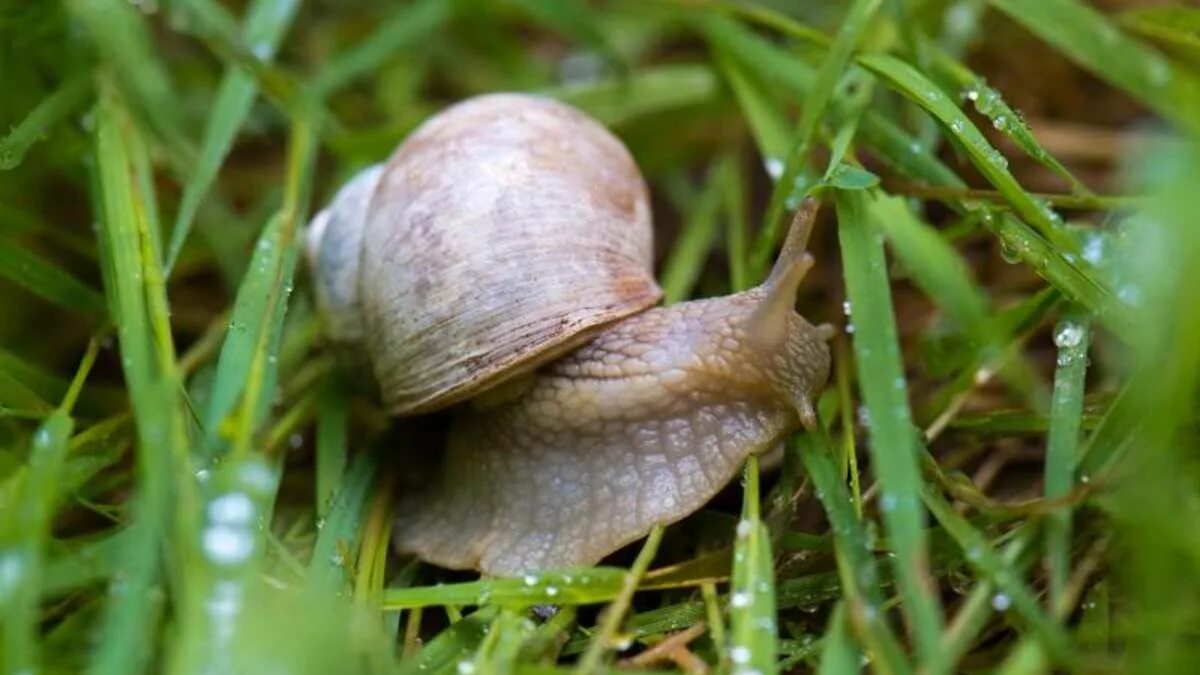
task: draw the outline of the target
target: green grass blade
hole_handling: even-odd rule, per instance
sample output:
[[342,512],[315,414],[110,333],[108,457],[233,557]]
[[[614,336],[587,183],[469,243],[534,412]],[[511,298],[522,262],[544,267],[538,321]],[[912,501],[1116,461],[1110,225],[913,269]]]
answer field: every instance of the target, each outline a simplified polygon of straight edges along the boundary
[[879,574],[870,550],[866,533],[858,518],[843,479],[835,463],[829,441],[822,430],[802,435],[797,444],[801,459],[814,486],[814,492],[825,509],[836,543],[839,576],[842,582],[844,600],[849,619],[861,642],[881,671],[896,674],[912,672],[911,668],[887,620]]
[[91,91],[91,82],[89,77],[81,74],[74,77],[64,83],[52,94],[40,103],[16,126],[0,141],[0,170],[9,170],[19,166],[28,150],[38,141],[49,134],[55,125],[83,104]]
[[172,153],[181,158],[190,155],[183,129],[181,99],[175,91],[162,58],[156,53],[144,20],[134,5],[122,0],[70,0],[65,6],[88,30],[101,57],[114,68],[119,83],[133,112],[148,125]]
[[[256,81],[241,68],[230,66],[223,75],[214,104],[206,117],[207,122],[198,157],[191,167],[172,231],[164,265],[169,275],[190,231],[195,217],[252,106],[257,94]],[[291,24],[299,4],[299,0],[256,0],[248,7],[243,34],[244,43],[251,45],[256,56],[266,62],[271,60],[283,36]]]
[[665,304],[673,304],[689,298],[718,233],[718,214],[724,194],[718,187],[732,169],[731,158],[725,155],[710,167],[706,181],[686,218],[681,231],[671,252],[664,265],[660,280]]
[[848,620],[845,614],[844,604],[839,602],[831,613],[826,634],[822,642],[821,658],[817,673],[824,675],[835,675],[856,672],[860,669],[860,655],[848,632]]
[[318,402],[316,452],[316,511],[321,519],[328,515],[334,498],[342,483],[347,461],[347,427],[348,405],[347,394],[339,381],[327,385]]
[[142,175],[149,162],[132,121],[110,86],[103,86],[97,113],[95,153],[98,171],[96,204],[100,205],[100,250],[110,314],[117,328],[122,364],[138,432],[139,482],[130,537],[123,555],[123,574],[112,581],[89,673],[123,675],[140,671],[148,664],[160,602],[156,589],[162,552],[174,503],[186,498],[183,494],[172,495],[169,485],[174,459],[186,453],[181,386],[174,365],[165,293],[150,226],[155,197],[143,191],[147,183]]
[[[603,658],[614,645],[615,637],[628,611],[637,587],[657,553],[664,529],[662,525],[655,525],[648,534],[638,555],[629,570],[623,574],[621,586],[613,600],[604,610],[600,616],[594,636],[586,651],[579,660],[575,669],[576,675],[585,675],[596,671],[600,666]],[[528,576],[523,581],[528,582]]]
[[254,435],[262,424],[274,393],[279,342],[300,245],[298,222],[306,208],[315,160],[315,140],[312,127],[301,119],[293,126],[284,206],[265,228],[257,243],[250,267],[239,289],[230,320],[230,328],[222,348],[207,410],[203,419],[206,449],[209,454],[220,453],[227,443],[236,452],[243,454],[249,451]]
[[713,100],[717,96],[719,89],[716,75],[708,64],[692,63],[674,63],[641,68],[626,79],[606,78],[589,83],[550,87],[539,90],[541,94],[560,99],[583,110],[607,126],[618,127],[645,116],[696,105]]
[[1179,58],[1184,63],[1190,65],[1193,71],[1200,72],[1200,7],[1169,6],[1134,6],[1124,11],[1120,16],[1120,23],[1129,30],[1156,43]]
[[737,526],[730,589],[730,632],[729,659],[737,670],[749,669],[764,673],[778,673],[777,623],[774,573],[769,531],[760,516],[759,474],[758,459],[752,456],[747,461],[744,472],[742,514]]
[[500,611],[498,607],[487,607],[471,614],[456,622],[426,644],[416,656],[402,663],[398,671],[403,675],[418,675],[426,673],[449,673],[454,671],[460,662],[471,658],[485,638],[493,621]]
[[311,87],[316,96],[324,98],[363,75],[373,73],[399,52],[431,36],[436,35],[452,13],[452,3],[447,0],[421,0],[403,7],[398,7],[382,25],[351,49],[337,56],[314,75]]
[[0,275],[23,287],[38,296],[69,309],[96,312],[103,311],[105,304],[104,296],[77,279],[61,268],[26,250],[0,235]]
[[394,610],[443,605],[458,606],[481,606],[491,604],[502,606],[526,607],[538,604],[594,604],[612,601],[622,589],[627,572],[621,568],[595,567],[576,570],[550,571],[508,579],[488,579],[472,582],[421,587],[385,589],[383,603],[385,609]]
[[853,344],[860,391],[870,419],[868,430],[874,470],[881,487],[880,505],[884,522],[897,557],[893,561],[905,613],[922,657],[935,671],[942,620],[939,602],[931,591],[923,511],[920,501],[921,476],[898,341],[882,242],[869,220],[866,197],[862,192],[838,191],[837,196],[839,231],[847,293],[853,325]]
[[[1054,333],[1054,341],[1058,349],[1058,355],[1044,473],[1044,495],[1048,498],[1063,497],[1074,487],[1086,371],[1088,363],[1089,336],[1090,326],[1086,316],[1069,314],[1057,324]],[[1050,590],[1049,605],[1052,609],[1061,601],[1070,575],[1071,512],[1068,506],[1048,515],[1046,527],[1046,557]]]
[[999,593],[1003,594],[1006,602],[1028,627],[1046,649],[1061,663],[1069,665],[1077,661],[1078,655],[1066,631],[1043,611],[1033,593],[1005,562],[1002,556],[996,552],[983,533],[976,529],[939,494],[927,489],[924,493],[925,502],[936,519],[963,550],[967,562],[980,577],[992,583]]
[[312,587],[336,592],[347,588],[354,567],[352,557],[360,549],[361,526],[369,504],[371,492],[379,477],[381,463],[377,453],[368,451],[358,455],[342,483],[329,510],[329,514],[320,524],[309,567],[308,584]]
[[1200,107],[1200,80],[1179,68],[1156,51],[1127,36],[1105,16],[1078,0],[990,0],[991,4],[1086,68],[1186,130],[1200,133],[1200,117],[1195,113]]
[[6,594],[3,605],[4,629],[0,652],[5,673],[36,672],[40,658],[38,652],[44,548],[49,535],[51,520],[59,497],[57,483],[58,473],[65,457],[73,422],[66,410],[59,409],[44,421],[34,434],[22,492],[16,513],[9,513],[0,523],[8,526],[0,529],[0,536],[10,541],[0,543],[0,559],[3,563],[6,587],[12,589]]
[[761,230],[752,254],[750,274],[755,279],[762,278],[770,264],[783,227],[783,215],[792,196],[796,179],[805,171],[808,157],[813,148],[818,127],[833,96],[834,89],[849,66],[853,52],[863,33],[883,0],[853,0],[830,48],[817,71],[815,80],[807,93],[799,124],[781,173],[772,190]]

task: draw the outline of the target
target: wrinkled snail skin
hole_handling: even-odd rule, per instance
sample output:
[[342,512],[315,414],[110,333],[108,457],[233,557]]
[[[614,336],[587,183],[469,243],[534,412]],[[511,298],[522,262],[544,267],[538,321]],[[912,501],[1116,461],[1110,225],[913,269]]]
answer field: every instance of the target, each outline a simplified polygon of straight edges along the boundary
[[616,137],[582,113],[556,101],[525,95],[492,93],[454,105],[417,127],[385,164],[370,168],[346,185],[308,227],[308,253],[318,304],[336,353],[357,373],[368,373],[389,412],[399,416],[449,409],[446,446],[417,450],[433,460],[429,479],[400,493],[394,540],[396,548],[450,568],[474,568],[495,576],[593,563],[652,529],[695,512],[732,479],[749,454],[770,451],[789,433],[816,423],[811,400],[828,377],[830,327],[811,325],[794,311],[797,287],[813,261],[804,248],[817,205],[809,199],[796,217],[774,268],[761,286],[733,295],[654,308],[662,294],[653,277],[653,237],[648,190],[632,157]]
[[747,334],[765,292],[757,289],[738,295],[647,310],[604,331],[591,343],[535,373],[532,384],[515,399],[486,410],[464,409],[453,421],[440,481],[402,498],[395,533],[396,548],[450,568],[475,568],[492,575],[505,576],[535,570],[593,564],[616,549],[645,535],[653,525],[671,523],[697,510],[733,478],[749,454],[766,452],[799,426],[801,415],[811,415],[810,395],[825,382],[829,367],[826,329],[813,327],[788,307],[785,334],[764,352]]

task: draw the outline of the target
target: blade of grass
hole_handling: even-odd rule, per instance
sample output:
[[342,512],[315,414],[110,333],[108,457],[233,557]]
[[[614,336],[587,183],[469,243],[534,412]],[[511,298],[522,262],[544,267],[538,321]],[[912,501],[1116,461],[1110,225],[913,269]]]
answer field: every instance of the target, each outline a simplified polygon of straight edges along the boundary
[[134,125],[110,84],[102,83],[96,124],[97,204],[100,208],[100,251],[110,312],[117,329],[122,362],[138,433],[138,486],[131,535],[124,552],[122,573],[113,579],[88,673],[122,675],[141,671],[148,664],[161,601],[155,589],[174,503],[186,502],[186,493],[173,495],[170,485],[174,462],[186,452],[185,420],[171,336],[162,275],[150,225],[155,205],[154,195],[145,192],[148,161]]
[[[166,272],[170,274],[189,233],[198,210],[231,148],[237,133],[247,117],[257,94],[256,81],[240,67],[228,66],[222,78],[212,108],[206,116],[206,126],[198,157],[189,171],[172,231],[164,265]],[[254,0],[247,10],[242,37],[259,59],[267,63],[272,59],[282,38],[291,24],[299,5],[299,0]]]
[[730,634],[729,659],[737,670],[750,669],[765,673],[778,673],[777,620],[773,560],[770,544],[770,535],[760,515],[759,470],[757,457],[750,456],[744,469],[742,514],[737,526],[730,589]]
[[[1059,322],[1054,331],[1054,341],[1058,349],[1057,368],[1055,374],[1053,399],[1050,412],[1050,424],[1044,472],[1044,495],[1048,498],[1063,497],[1073,488],[1076,469],[1085,380],[1088,358],[1090,324],[1086,316],[1079,313],[1069,313]],[[1070,557],[1072,517],[1071,510],[1067,506],[1049,515],[1046,522],[1045,548],[1050,594],[1047,602],[1051,608],[1057,606],[1063,596],[1071,571]]]
[[176,158],[182,159],[192,155],[183,130],[181,100],[171,82],[163,59],[156,52],[142,16],[133,5],[122,0],[70,0],[64,5],[86,28],[103,60],[112,66],[127,102],[137,117],[146,121],[148,126]]
[[843,603],[839,602],[835,606],[828,622],[828,628],[822,642],[821,658],[817,673],[825,675],[833,675],[856,672],[860,669],[859,652],[847,631],[848,623]]
[[926,488],[923,492],[926,505],[939,523],[964,551],[966,560],[981,578],[988,580],[1006,597],[1009,605],[1051,655],[1062,664],[1070,666],[1078,662],[1078,654],[1065,630],[1043,612],[1033,592],[1015,575],[1013,570],[994,549],[984,534],[975,528],[938,493]]
[[869,221],[865,194],[854,191],[837,191],[839,231],[848,301],[852,308],[853,342],[859,385],[870,420],[868,431],[874,468],[882,489],[880,503],[884,524],[897,556],[893,562],[904,610],[918,647],[917,651],[932,670],[939,672],[945,668],[938,661],[938,642],[942,624],[941,609],[932,591],[920,490],[919,450],[913,441],[913,425],[909,407],[881,238]]
[[583,110],[607,126],[617,127],[642,117],[663,111],[682,108],[713,100],[718,95],[718,84],[716,75],[708,64],[694,63],[671,63],[640,68],[626,79],[606,78],[583,84],[550,87],[540,90],[541,94],[560,99]]
[[91,312],[98,312],[104,310],[105,302],[103,295],[77,279],[60,267],[18,246],[0,235],[0,276],[8,279],[42,298],[66,308]]
[[261,425],[274,393],[279,341],[300,243],[297,233],[298,223],[306,208],[315,160],[313,128],[303,120],[297,120],[293,127],[289,150],[284,206],[270,221],[260,237],[249,269],[239,289],[230,320],[230,330],[222,347],[207,409],[203,420],[206,451],[210,458],[228,451],[226,447],[239,454],[249,452],[254,435]]
[[875,562],[870,553],[867,536],[856,514],[844,482],[834,460],[829,441],[821,429],[802,435],[796,444],[801,458],[815,489],[815,494],[825,510],[836,542],[838,575],[842,583],[843,599],[852,626],[880,672],[896,674],[909,673],[912,669],[888,623],[884,610],[883,594]]
[[338,55],[316,73],[311,80],[314,96],[325,98],[363,75],[374,72],[401,51],[439,33],[442,26],[452,16],[453,4],[445,0],[422,0],[407,6],[399,7],[372,33],[360,41],[352,48]]
[[1180,69],[1156,51],[1127,36],[1108,18],[1085,4],[1074,0],[990,0],[992,5],[1012,19],[1051,44],[1085,68],[1129,94],[1177,125],[1194,133],[1200,131],[1200,116],[1195,115],[1200,106],[1200,80]]
[[699,198],[692,206],[674,246],[663,267],[660,284],[663,289],[664,304],[673,304],[691,297],[693,288],[716,238],[719,223],[718,218],[723,192],[717,188],[731,170],[731,158],[727,153],[712,164],[707,174],[705,185],[701,188]]
[[784,211],[793,195],[795,181],[805,171],[809,154],[813,148],[818,127],[833,96],[835,87],[850,65],[851,56],[863,33],[883,0],[853,0],[829,50],[817,71],[815,80],[805,99],[800,121],[780,176],[773,186],[760,233],[751,256],[750,276],[755,279],[762,278],[773,257],[782,229]]
[[328,515],[338,488],[342,483],[347,461],[347,395],[341,383],[334,378],[325,388],[318,402],[316,452],[316,511],[320,519]]
[[623,573],[621,586],[613,601],[603,610],[598,623],[598,627],[587,649],[578,662],[574,671],[578,675],[587,675],[598,670],[605,655],[612,647],[617,633],[628,611],[638,584],[642,579],[657,553],[664,529],[662,525],[655,525],[649,533],[636,559],[628,571]]
[[91,90],[91,79],[85,74],[80,74],[69,79],[38,105],[0,141],[0,170],[9,170],[19,166],[28,150],[39,140],[49,135],[50,131],[64,118],[81,106],[86,101]]
[[[341,593],[346,587],[350,579],[347,570],[354,568],[347,557],[360,549],[361,531],[360,525],[369,503],[371,489],[379,478],[382,463],[377,452],[366,451],[358,455],[337,492],[327,517],[317,525],[319,530],[310,562],[308,584],[313,587]],[[388,609],[387,594],[385,590],[384,608]]]

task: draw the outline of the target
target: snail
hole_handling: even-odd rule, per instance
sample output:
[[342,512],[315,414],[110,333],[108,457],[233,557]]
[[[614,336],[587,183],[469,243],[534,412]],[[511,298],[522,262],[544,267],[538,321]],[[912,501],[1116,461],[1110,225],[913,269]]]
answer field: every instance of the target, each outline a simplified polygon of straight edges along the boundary
[[773,269],[762,285],[733,295],[662,306],[652,269],[652,227],[647,187],[630,154],[616,137],[580,111],[550,99],[518,94],[488,94],[463,101],[431,117],[410,135],[383,166],[371,167],[352,179],[310,223],[307,248],[318,300],[332,343],[369,365],[387,410],[402,417],[450,408],[449,430],[436,476],[399,497],[393,541],[396,548],[447,568],[476,569],[493,577],[592,564],[661,524],[672,523],[699,509],[734,477],[748,455],[773,450],[787,434],[816,423],[811,399],[828,377],[830,325],[813,326],[794,310],[797,286],[814,261],[804,249],[817,203],[808,199],[799,211]]

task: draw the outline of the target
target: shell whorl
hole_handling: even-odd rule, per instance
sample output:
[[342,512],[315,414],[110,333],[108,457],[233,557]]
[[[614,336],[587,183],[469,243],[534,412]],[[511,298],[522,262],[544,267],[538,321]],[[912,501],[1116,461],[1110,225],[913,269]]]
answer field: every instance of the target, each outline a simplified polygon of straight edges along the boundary
[[588,341],[601,327],[656,304],[662,294],[653,277],[652,225],[647,187],[631,156],[618,139],[584,113],[550,99],[518,94],[489,94],[464,101],[432,117],[415,130],[382,167],[348,184],[334,201],[345,208],[314,220],[313,237],[319,238],[316,260],[319,291],[334,340],[362,340],[385,404],[394,414],[415,414],[452,404],[548,361]]

